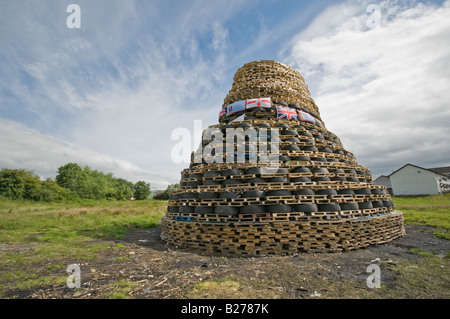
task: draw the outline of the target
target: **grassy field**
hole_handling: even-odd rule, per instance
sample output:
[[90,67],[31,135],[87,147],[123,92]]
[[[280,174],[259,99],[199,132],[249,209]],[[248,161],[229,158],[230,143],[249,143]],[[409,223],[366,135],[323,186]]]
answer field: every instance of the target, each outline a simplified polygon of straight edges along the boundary
[[[97,252],[102,249],[104,245],[96,245],[96,240],[109,238],[120,239],[129,228],[146,228],[156,226],[166,211],[167,202],[151,200],[139,201],[89,201],[62,203],[39,203],[28,201],[12,201],[2,199],[0,203],[0,243],[14,245],[24,245],[38,243],[36,254],[27,257],[19,256],[7,256],[7,258],[16,258],[20,261],[27,261],[38,262],[45,259],[54,258],[95,258]],[[0,266],[4,259],[4,255],[0,260]]]
[[[123,250],[124,254],[114,260],[117,264],[131,260],[125,252],[125,246],[120,243],[105,244],[105,240],[122,239],[129,229],[136,228],[142,229],[155,227],[166,212],[167,201],[148,200],[144,201],[84,201],[60,203],[41,203],[26,201],[15,201],[0,199],[0,298],[7,296],[6,291],[32,290],[50,286],[64,286],[67,275],[63,268],[73,262],[94,260],[111,248],[117,251]],[[417,249],[412,249],[411,253],[422,257],[416,260],[397,262],[394,271],[397,275],[396,288],[385,294],[389,298],[396,298],[394,291],[398,291],[398,297],[402,297],[403,292],[415,287],[427,287],[423,292],[418,288],[416,295],[420,298],[429,296],[430,291],[441,292],[448,279],[447,265],[449,258],[448,253],[444,259]],[[421,197],[393,197],[395,208],[405,213],[405,223],[434,226],[433,235],[445,239],[450,239],[450,194]],[[243,287],[244,278],[200,282],[192,287],[192,297],[231,297]],[[109,284],[105,289],[110,289],[108,297],[124,296],[123,290],[131,291],[136,285],[131,279],[121,282]],[[61,275],[42,275],[43,270],[58,269]],[[277,290],[264,288],[263,282],[258,285],[270,292],[267,296],[279,297]]]
[[435,235],[446,239],[450,239],[450,194],[446,194],[442,195],[427,196],[413,197],[394,197],[393,199],[395,208],[403,212],[404,213],[405,223],[409,224],[426,225],[434,226],[438,228],[434,233]]
[[[112,246],[105,245],[104,240],[109,238],[120,239],[131,228],[147,228],[156,226],[166,211],[167,202],[150,200],[140,201],[81,201],[61,203],[42,203],[30,201],[15,201],[0,199],[0,270],[0,298],[3,290],[9,289],[22,290],[33,289],[42,285],[60,285],[65,284],[66,277],[42,276],[42,264],[46,268],[63,268],[67,260],[88,260],[93,259]],[[120,249],[121,243],[112,248]]]

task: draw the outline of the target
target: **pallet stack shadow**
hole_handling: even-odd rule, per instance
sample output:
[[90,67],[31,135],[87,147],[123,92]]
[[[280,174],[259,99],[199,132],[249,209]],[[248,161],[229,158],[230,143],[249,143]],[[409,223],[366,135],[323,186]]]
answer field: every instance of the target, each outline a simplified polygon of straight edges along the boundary
[[[394,210],[392,200],[385,187],[374,185],[370,171],[357,163],[353,154],[345,149],[337,136],[325,128],[315,104],[301,75],[295,70],[283,64],[272,61],[256,61],[244,65],[237,71],[232,88],[224,101],[225,106],[238,100],[271,96],[273,106],[269,109],[254,108],[246,111],[244,120],[238,121],[225,117],[220,124],[211,126],[225,132],[226,128],[262,128],[279,130],[279,169],[269,175],[262,169],[268,164],[246,161],[242,163],[199,163],[192,158],[189,168],[181,172],[180,190],[170,195],[167,213],[161,220],[161,238],[171,244],[211,253],[253,255],[278,255],[302,252],[326,252],[351,250],[374,244],[382,244],[404,235],[403,214]],[[286,105],[307,112],[316,118],[315,123],[277,118],[276,105]],[[199,150],[207,146],[210,141],[204,141]]]

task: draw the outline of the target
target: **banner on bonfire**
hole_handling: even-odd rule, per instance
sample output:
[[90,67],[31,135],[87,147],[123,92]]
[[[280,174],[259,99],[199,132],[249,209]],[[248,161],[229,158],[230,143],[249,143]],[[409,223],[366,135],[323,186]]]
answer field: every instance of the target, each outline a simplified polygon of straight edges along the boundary
[[229,116],[244,110],[246,109],[246,100],[242,101],[239,101],[231,104],[227,106],[227,116]]

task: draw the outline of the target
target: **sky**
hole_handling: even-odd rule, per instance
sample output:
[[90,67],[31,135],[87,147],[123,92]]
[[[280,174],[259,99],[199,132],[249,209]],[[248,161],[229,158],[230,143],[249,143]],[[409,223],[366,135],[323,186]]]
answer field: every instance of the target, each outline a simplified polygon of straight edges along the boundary
[[[88,0],[52,1],[0,0],[0,168],[23,168],[31,170],[43,178],[55,178],[58,166],[74,162],[132,181],[144,180],[150,183],[152,189],[161,189],[180,180],[180,173],[188,164],[175,162],[170,154],[178,142],[172,135],[179,127],[191,133],[192,151],[198,145],[194,124],[200,120],[202,129],[215,124],[224,99],[231,87],[235,71],[245,63],[257,60],[275,60],[294,67],[303,75],[327,128],[341,139],[345,148],[355,154],[358,163],[370,169],[374,178],[388,174],[408,163],[428,168],[450,165],[450,18],[450,0],[420,1],[395,0],[389,1],[357,1],[218,0],[212,1]],[[80,9],[80,28],[68,28],[74,12],[67,9],[70,4],[77,4]]]

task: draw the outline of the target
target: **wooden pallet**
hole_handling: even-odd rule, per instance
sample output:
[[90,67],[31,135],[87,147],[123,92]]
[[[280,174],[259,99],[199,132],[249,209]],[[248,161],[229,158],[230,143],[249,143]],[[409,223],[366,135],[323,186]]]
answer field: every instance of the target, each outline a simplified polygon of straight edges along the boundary
[[[256,213],[252,214],[239,214],[239,220],[242,221],[258,222],[261,221],[271,221],[273,220],[271,215],[268,213]],[[247,235],[245,238],[249,238]]]
[[[239,221],[231,223],[227,222],[223,223],[214,221],[201,222],[197,221],[191,222],[168,220],[165,216],[161,221],[161,238],[173,244],[179,244],[209,253],[227,253],[235,255],[281,254],[303,252],[327,252],[352,250],[374,244],[386,243],[404,234],[402,213],[394,212],[382,216],[351,219],[331,219],[329,214],[315,214],[318,219],[313,221],[307,220],[298,220],[263,222],[243,222]],[[291,213],[278,214],[270,217],[275,218],[296,218],[302,216]]]
[[200,202],[205,203],[214,203],[219,204],[226,203],[227,201],[227,199],[225,198],[213,198],[209,199],[199,199]]
[[291,178],[306,177],[313,177],[313,175],[314,174],[310,173],[304,172],[306,173],[291,173],[287,174],[287,177]]
[[294,195],[288,195],[286,196],[267,196],[265,197],[265,201],[282,200],[287,200],[296,199],[296,196]]
[[[403,219],[394,215],[392,206],[364,210],[302,213],[298,212],[256,215],[248,215],[245,220],[235,216],[221,216],[213,214],[185,214],[168,212],[162,222],[162,236],[175,243],[183,242],[202,251],[235,253],[244,255],[261,254],[274,254],[307,251],[342,251],[356,249],[371,244],[389,241],[399,236]],[[299,135],[283,135],[280,128],[278,142],[282,148],[288,145],[297,145],[301,147],[316,145],[326,146],[335,152],[341,150],[341,154],[315,151],[291,151],[283,150],[267,154],[295,156],[308,155],[312,160],[280,162],[278,167],[290,169],[288,174],[273,174],[205,177],[201,178],[189,178],[194,173],[203,174],[208,171],[223,172],[231,168],[245,170],[254,167],[267,167],[267,163],[216,163],[196,165],[181,172],[183,185],[177,195],[189,192],[243,192],[247,190],[258,190],[267,191],[279,189],[293,191],[304,188],[316,190],[328,188],[341,189],[376,188],[385,189],[379,186],[373,185],[370,171],[357,163],[352,153],[345,150],[339,138],[327,130],[323,124],[317,125],[301,121],[303,128],[292,128],[300,122],[291,120],[274,118],[272,119],[255,119],[231,122],[235,127],[243,123],[258,124],[267,123],[274,128],[280,124],[286,124],[293,130],[311,132],[315,143],[309,141],[310,137]],[[296,103],[318,114],[318,108],[310,97],[306,84],[298,72],[282,64],[268,61],[255,61],[238,70],[233,86],[226,98],[236,102],[241,97],[255,93],[292,103]],[[390,195],[385,194],[353,195],[275,196],[264,198],[209,199],[205,200],[189,199],[169,199],[169,206],[216,206],[221,205],[234,206],[314,203],[319,204],[376,201],[391,201]],[[272,183],[240,184],[240,179],[245,182],[257,177],[266,178],[281,177],[296,178],[306,176],[311,178],[334,177],[352,178],[356,181],[324,181],[316,180],[306,183]],[[186,186],[187,182],[225,181],[226,180],[237,180],[235,185],[210,185]],[[330,173],[290,173],[298,166],[308,167],[312,171],[316,168],[327,168]],[[243,143],[229,143],[224,139],[224,146],[239,146]],[[249,112],[256,116],[265,116],[264,112]],[[299,143],[286,140],[294,136],[299,139]],[[346,173],[333,173],[333,169],[343,169]],[[315,160],[316,157],[325,157],[326,162]],[[273,141],[268,141],[263,146],[269,146]]]

